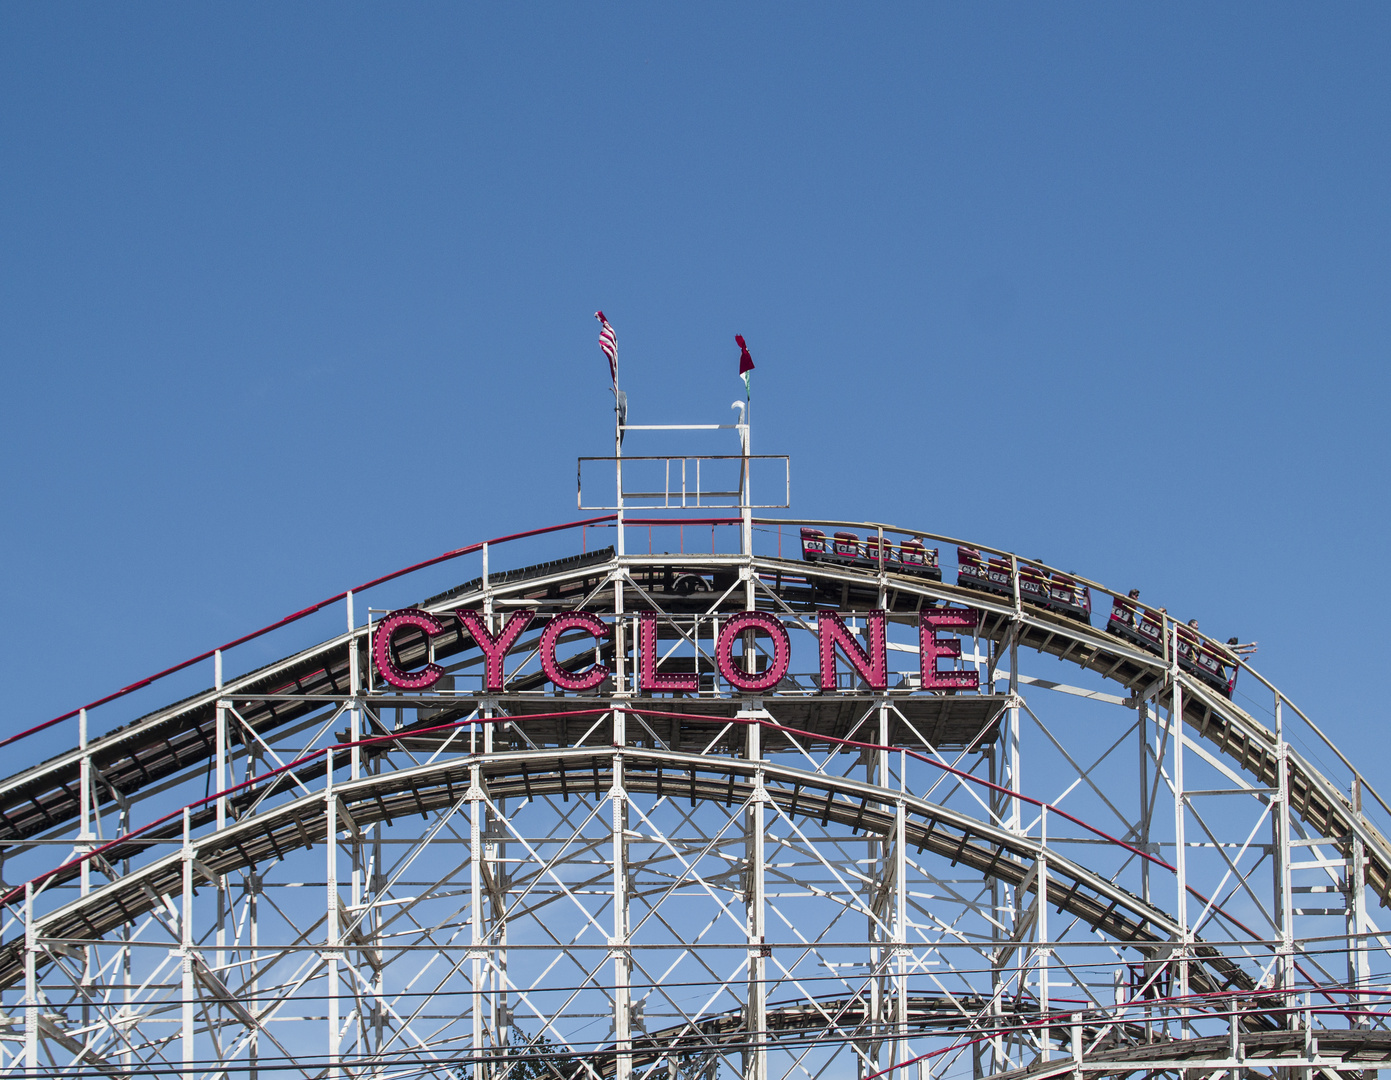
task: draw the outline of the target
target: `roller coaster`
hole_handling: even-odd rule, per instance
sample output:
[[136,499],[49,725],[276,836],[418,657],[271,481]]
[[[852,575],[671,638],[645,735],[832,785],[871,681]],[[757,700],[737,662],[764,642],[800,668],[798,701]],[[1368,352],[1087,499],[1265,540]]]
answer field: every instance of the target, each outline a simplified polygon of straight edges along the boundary
[[[1391,1056],[1391,943],[1379,925],[1391,897],[1390,809],[1355,765],[1237,649],[1095,580],[922,527],[767,516],[754,497],[747,419],[740,415],[741,454],[710,460],[738,470],[734,482],[706,492],[669,458],[661,487],[626,488],[621,443],[610,462],[618,485],[597,516],[465,547],[346,592],[100,700],[4,739],[13,772],[0,782],[4,907],[0,935],[0,1076],[380,1078],[788,1077],[1323,1076],[1374,1071]],[[205,668],[207,688],[135,717],[130,702]],[[228,675],[251,640],[284,658]],[[305,643],[302,630],[336,611],[341,631]],[[413,601],[372,608],[374,597],[416,583]]]

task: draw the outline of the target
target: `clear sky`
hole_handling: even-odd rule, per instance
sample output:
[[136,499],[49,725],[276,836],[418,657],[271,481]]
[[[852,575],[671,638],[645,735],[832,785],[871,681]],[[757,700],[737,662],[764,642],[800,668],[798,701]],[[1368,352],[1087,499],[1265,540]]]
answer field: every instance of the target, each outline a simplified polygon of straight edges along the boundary
[[1391,339],[1391,6],[1370,4],[536,5],[352,4],[48,5],[0,4],[0,368],[4,384],[0,537],[5,731],[30,725],[371,577],[473,540],[574,518],[574,458],[610,450],[610,397],[592,311],[603,307],[618,330],[633,422],[726,422],[740,388],[733,334],[745,334],[754,355],[755,450],[792,455],[793,513],[898,522],[1012,549],[1142,594],[1217,636],[1260,640],[1256,665],[1368,761],[1391,748],[1382,727],[1387,666],[1387,370]]

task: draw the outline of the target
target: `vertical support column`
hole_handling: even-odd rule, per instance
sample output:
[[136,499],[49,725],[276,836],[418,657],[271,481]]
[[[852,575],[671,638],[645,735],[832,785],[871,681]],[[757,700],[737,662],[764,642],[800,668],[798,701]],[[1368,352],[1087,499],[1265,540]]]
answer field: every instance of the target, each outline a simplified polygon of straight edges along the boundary
[[[349,775],[352,782],[361,777],[362,702],[363,682],[360,658],[359,640],[355,623],[355,596],[350,590],[346,595],[346,618],[348,635],[349,687],[350,696],[349,707]],[[352,912],[360,912],[363,901],[365,884],[364,876],[366,864],[363,833],[357,829],[350,829],[349,834],[351,865],[348,901]],[[359,1008],[357,1024],[360,1032],[365,1024],[366,1018]],[[362,960],[360,951],[357,955],[359,966]],[[354,988],[353,997],[358,998],[358,991]]]
[[623,467],[622,450],[623,432],[621,422],[622,417],[619,411],[618,391],[615,380],[614,390],[615,394],[615,456],[616,478],[615,517],[616,535],[615,552],[621,558],[625,553],[625,514],[623,488]]
[[[766,942],[765,871],[766,796],[762,768],[756,773],[753,799],[745,815],[747,875],[746,890],[746,933],[749,961],[747,1040],[751,1048],[744,1054],[744,1080],[767,1080],[767,1051],[766,1046],[767,958],[770,952]],[[761,762],[761,727],[754,722],[746,726],[748,760]]]
[[485,808],[481,786],[481,767],[475,762],[471,767],[468,797],[470,801],[470,943],[469,960],[471,967],[471,1053],[474,1063],[471,1074],[472,1080],[482,1080],[485,1032],[483,1011],[484,997],[484,959],[482,913],[482,820]]
[[[89,736],[87,711],[84,707],[79,713],[79,744],[81,753],[79,784],[80,817],[78,839],[78,851],[84,856],[92,850],[94,837],[91,823],[93,806],[92,791],[91,757],[88,746]],[[92,984],[94,946],[83,947],[81,986],[88,987]],[[91,860],[84,857],[80,867],[80,896],[89,896],[91,883]],[[86,1002],[89,998],[84,994],[83,1017],[84,1028],[90,1023],[90,1009]]]
[[[230,785],[228,768],[227,713],[228,702],[219,696],[215,705],[215,752],[213,786],[217,796],[215,807],[215,827],[219,833],[227,826],[228,799],[225,793]],[[226,961],[226,924],[228,916],[226,875],[220,875],[217,889],[216,910],[215,966],[220,978],[224,977]],[[223,671],[222,654],[220,649],[214,653],[215,687],[220,696],[223,685]]]
[[185,1072],[190,1072],[195,1061],[193,947],[193,850],[191,840],[190,810],[186,806],[183,812],[182,875],[181,883],[182,899],[180,924],[181,938],[180,946],[182,974],[181,985],[181,1035],[182,1061]]
[[612,758],[612,785],[610,795],[612,804],[613,934],[610,944],[614,965],[615,1080],[630,1080],[633,1062],[631,1050],[632,1007],[629,926],[628,854],[627,831],[628,816],[627,797],[624,783],[622,747],[626,744],[626,713],[613,711],[613,743],[616,748]]
[[[366,866],[370,869],[365,886],[367,897],[364,901],[369,904],[368,935],[371,946],[367,951],[372,973],[372,1008],[366,1038],[372,1053],[378,1053],[386,1042],[385,975],[385,963],[380,946],[387,877],[384,864],[385,852],[383,824],[379,821],[370,826],[371,847],[365,858]],[[372,775],[380,775],[384,767],[383,755],[372,755],[369,764]],[[384,1070],[379,1069],[377,1075],[385,1075]],[[471,846],[471,856],[476,849]]]
[[[1002,825],[1016,834],[1023,829],[1021,801],[1017,796],[1022,793],[1022,768],[1018,668],[1018,639],[1022,626],[1022,603],[1019,596],[1017,559],[1011,555],[1011,568],[1016,614],[1009,632],[1009,703],[1007,709],[1007,731],[1002,764],[1008,804],[1002,807]],[[1017,888],[1006,884],[999,887],[995,914],[998,922],[1009,926],[1008,932],[994,927],[991,935],[998,940],[1009,938],[1017,925],[1021,900]],[[1003,963],[996,959],[991,968],[992,978],[990,1012],[997,1030],[1000,1025],[1008,979]],[[999,1034],[990,1039],[990,1071],[998,1072],[1010,1068],[1005,1041]]]
[[[1291,993],[1294,985],[1293,911],[1291,869],[1291,835],[1289,805],[1288,745],[1283,736],[1283,719],[1282,700],[1277,691],[1274,702],[1277,766],[1277,803],[1273,821],[1277,896],[1277,912],[1280,939],[1277,953],[1275,977],[1278,989],[1285,994]],[[1290,1026],[1295,1024],[1294,1014],[1290,1012]],[[1290,1005],[1290,1000],[1284,1000],[1282,1004]]]
[[739,403],[735,402],[735,406],[741,409],[741,421],[739,426],[742,455],[741,512],[741,553],[747,558],[752,558],[752,525],[750,435],[750,420],[751,402]]
[[[490,926],[493,943],[491,964],[495,998],[494,1017],[494,1051],[509,1044],[513,1013],[509,994],[508,971],[508,926],[505,916],[510,881],[506,853],[506,829],[500,831],[503,839],[489,839],[485,845],[495,889],[491,894]],[[505,810],[505,804],[499,799],[499,810]]]
[[326,1060],[329,1080],[338,1080],[342,1075],[340,1064],[340,1013],[339,962],[341,958],[341,921],[338,883],[338,798],[333,789],[334,770],[333,751],[330,747],[326,755],[325,833],[326,847],[326,860],[325,961],[328,999]]
[[[488,917],[487,930],[484,936],[488,943],[485,981],[490,988],[485,1015],[490,1025],[492,1050],[497,1054],[506,1043],[511,1024],[506,981],[506,947],[505,900],[499,900],[499,896],[505,896],[507,885],[507,863],[500,857],[499,844],[485,803],[482,857],[492,887],[488,892],[486,906]],[[478,703],[480,722],[472,726],[482,728],[482,751],[485,756],[494,753],[496,725],[494,721],[499,713],[496,699],[484,696]],[[483,600],[483,618],[490,633],[498,633],[503,619],[494,612],[494,596],[491,588],[486,588]],[[505,813],[506,801],[499,798],[497,805],[500,813]]]
[[[990,982],[991,996],[987,1011],[992,1018],[991,1026],[995,1028],[1000,1009],[1000,966],[997,958],[1001,944],[1009,934],[1001,928],[1010,894],[998,876],[992,874],[987,881],[990,899],[990,933],[992,945]],[[1004,786],[1004,763],[996,740],[987,748],[988,778],[991,785],[989,803],[995,822],[1003,824],[1008,813],[1008,799]],[[975,1079],[995,1071],[994,1065],[999,1059],[1000,1043],[997,1035],[988,1040],[975,1043],[972,1048],[972,1074]],[[989,1056],[989,1067],[984,1063]]]
[[[866,900],[870,966],[868,1014],[870,1038],[866,1047],[866,1059],[859,1061],[859,1067],[869,1073],[878,1072],[881,1066],[888,980],[885,947],[892,949],[892,934],[885,935],[885,925],[893,918],[887,909],[892,897],[884,877],[890,872],[888,844],[882,836],[866,832],[867,861]],[[889,708],[882,698],[878,708],[876,739],[879,749],[872,751],[866,761],[866,781],[870,786],[888,787]]]
[[[1364,992],[1368,989],[1370,978],[1367,935],[1368,929],[1365,888],[1365,852],[1363,842],[1354,830],[1349,839],[1346,876],[1347,933],[1348,937],[1348,981],[1353,992],[1352,1005],[1359,1010],[1365,1006]],[[1355,776],[1352,787],[1353,812],[1360,820],[1362,811],[1362,784],[1360,778]],[[1360,1016],[1355,1022],[1356,1027],[1368,1027],[1370,1021]]]
[[219,831],[226,826],[228,805],[225,791],[229,787],[227,725],[227,709],[230,703],[219,696],[223,687],[223,667],[221,649],[215,653],[215,688],[219,695],[215,705],[215,774],[213,778],[214,788],[218,795],[216,803],[216,823]]
[[[260,997],[259,975],[261,971],[259,945],[259,898],[264,879],[254,863],[243,871],[243,898],[245,906],[246,951],[239,950],[238,959],[248,958],[244,969],[249,973],[245,1003],[254,1015],[262,1012],[265,1004]],[[253,1029],[247,1037],[247,1080],[260,1080],[259,1053],[260,1029]],[[241,735],[244,751],[244,779],[257,774],[263,752],[258,743]]]
[[[120,966],[123,986],[122,995],[125,1012],[129,1015],[136,997],[137,986],[133,978],[132,924],[128,921],[122,923],[120,931]],[[118,800],[119,811],[118,816],[117,835],[127,835],[132,829],[131,807],[128,800]],[[129,1072],[134,1062],[134,1054],[128,1040],[122,1040],[120,1056],[123,1067]],[[128,855],[121,860],[121,872],[123,876],[130,872],[130,860]],[[254,1076],[249,1080],[257,1080]]]
[[628,948],[629,913],[626,828],[628,817],[627,801],[623,781],[623,747],[626,743],[626,707],[630,692],[629,688],[626,649],[625,602],[626,566],[622,564],[623,525],[621,459],[619,465],[618,555],[621,561],[613,576],[614,644],[614,696],[610,703],[611,742],[615,749],[612,759],[612,781],[610,790],[613,909],[613,931],[609,942],[614,968],[613,1024],[615,1043],[615,1080],[629,1080],[632,1069],[632,1055],[623,1051],[631,1046],[632,1009],[630,980],[631,970]]
[[[893,946],[895,954],[894,963],[894,1015],[895,1045],[891,1060],[894,1065],[901,1065],[911,1057],[907,1041],[908,994],[906,807],[901,797],[895,805]],[[906,789],[906,760],[900,754],[900,793]]]
[[[614,616],[614,691],[616,697],[625,698],[629,695],[627,655],[626,648],[625,602],[626,566],[620,565],[615,571],[613,578],[614,598],[613,602]],[[613,719],[614,725],[619,722],[616,714]],[[614,742],[620,742],[615,733]]]
[[[1188,979],[1189,930],[1186,864],[1186,811],[1187,801],[1184,772],[1183,692],[1177,674],[1176,659],[1171,662],[1171,683],[1170,738],[1173,756],[1176,904],[1175,910],[1179,931],[1176,995],[1183,1000],[1189,992]],[[1175,635],[1169,655],[1177,657],[1176,623],[1170,631]],[[1183,1004],[1182,1011],[1186,1026],[1187,1005]]]
[[1052,950],[1049,938],[1049,876],[1047,850],[1048,838],[1048,808],[1046,804],[1040,809],[1040,852],[1037,865],[1036,886],[1036,916],[1035,920],[1037,997],[1040,1015],[1044,1020],[1044,1025],[1040,1028],[1041,1036],[1040,1053],[1043,1061],[1051,1060],[1051,1027],[1047,1022],[1050,1009],[1049,986],[1049,969]]
[[[1022,770],[1020,736],[1020,719],[1018,670],[1018,634],[1020,625],[1017,621],[1011,630],[1009,647],[1010,665],[1009,682],[1008,733],[1006,766],[1008,773],[1008,788],[1012,795],[1022,794]],[[1021,801],[1011,797],[1005,824],[1011,831],[1018,832],[1022,826]]]
[[[354,595],[350,590],[346,595],[346,611],[349,637],[348,646],[350,695],[350,740],[353,744],[350,751],[350,775],[352,780],[359,780],[361,764],[361,748],[357,745],[361,738],[361,709],[360,696],[362,688],[360,665],[360,652],[356,633],[354,609]],[[353,903],[359,902],[355,896]]]
[[[79,850],[84,853],[90,849],[90,842],[93,838],[91,818],[93,804],[92,791],[91,757],[88,747],[89,738],[87,709],[79,711],[79,745],[81,753],[79,783]],[[90,860],[84,860],[81,869],[81,895],[85,897],[90,893]]]
[[25,884],[25,1028],[24,1032],[26,1073],[31,1077],[38,1077],[38,1036],[39,1004],[36,967],[37,937],[34,925],[34,888],[31,880]]
[[[1136,702],[1139,758],[1139,810],[1137,839],[1139,850],[1151,855],[1151,808],[1150,799],[1148,698],[1142,697]],[[1143,858],[1140,862],[1141,894],[1146,903],[1150,902],[1150,862]]]

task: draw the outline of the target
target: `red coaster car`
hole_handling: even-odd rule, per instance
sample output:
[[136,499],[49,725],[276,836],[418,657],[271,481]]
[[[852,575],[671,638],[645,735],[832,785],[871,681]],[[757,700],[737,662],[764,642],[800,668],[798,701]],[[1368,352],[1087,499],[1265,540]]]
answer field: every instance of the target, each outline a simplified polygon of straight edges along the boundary
[[1178,646],[1178,660],[1179,666],[1229,698],[1235,683],[1236,666],[1234,664],[1232,675],[1228,677],[1224,666],[1226,659],[1215,646],[1205,641],[1195,629],[1180,624],[1177,628]]
[[1106,627],[1108,632],[1128,638],[1133,631],[1137,610],[1137,606],[1135,602],[1125,597],[1115,596],[1113,600],[1113,606]]
[[1113,598],[1113,607],[1107,625],[1108,631],[1152,652],[1162,655],[1164,651],[1163,642],[1163,619],[1161,615],[1129,598],[1117,596]]
[[1026,563],[1019,563],[1020,595],[1022,601],[1086,622],[1090,624],[1091,603],[1089,589],[1066,575],[1052,574],[1039,567]]
[[1045,572],[1039,568],[1027,563],[1019,563],[1019,587],[1021,600],[1042,607],[1049,607],[1049,580]]
[[1013,598],[1013,590],[1009,562],[1002,558],[991,556],[987,561],[977,549],[958,546],[958,585]]
[[937,548],[928,548],[919,540],[904,540],[900,546],[901,564],[904,572],[911,575],[927,577],[938,581],[942,580]]
[[864,562],[857,535],[849,532],[837,532],[834,534],[831,554],[835,561],[854,563]]
[[1091,600],[1089,588],[1062,574],[1054,573],[1049,584],[1049,594],[1048,605],[1052,610],[1090,624],[1091,618]]
[[[901,572],[902,565],[899,553],[892,541],[885,539],[882,546],[882,560],[884,569],[894,572]],[[864,545],[865,558],[872,567],[879,569],[881,558],[880,538],[876,535],[866,538]]]
[[[871,569],[877,571],[881,564],[880,538],[877,534],[861,542],[856,534],[838,531],[829,540],[823,531],[803,526],[801,530],[802,554],[805,561],[837,563]],[[919,540],[906,540],[897,548],[890,539],[884,538],[882,546],[882,564],[885,571],[942,580],[937,549],[927,547]]]

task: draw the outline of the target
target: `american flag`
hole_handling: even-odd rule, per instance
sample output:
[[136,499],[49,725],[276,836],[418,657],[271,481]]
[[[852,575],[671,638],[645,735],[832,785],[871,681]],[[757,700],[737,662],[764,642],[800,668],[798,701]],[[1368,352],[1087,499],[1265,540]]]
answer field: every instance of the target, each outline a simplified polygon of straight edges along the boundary
[[601,331],[599,337],[599,344],[601,349],[608,358],[613,383],[616,390],[618,353],[615,332],[602,311],[597,311],[594,316],[601,324]]

